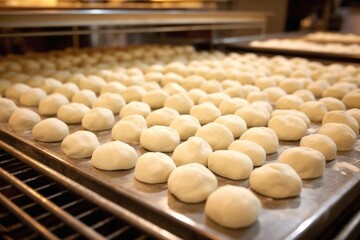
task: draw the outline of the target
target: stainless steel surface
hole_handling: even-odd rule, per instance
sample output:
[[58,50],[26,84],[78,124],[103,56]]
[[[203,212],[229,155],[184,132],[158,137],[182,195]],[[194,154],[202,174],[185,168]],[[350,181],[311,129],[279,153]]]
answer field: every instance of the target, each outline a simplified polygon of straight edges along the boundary
[[[154,222],[160,226],[173,231],[183,237],[190,237],[185,234],[192,234],[193,238],[203,236],[215,239],[269,239],[290,239],[305,236],[315,236],[325,230],[328,223],[336,219],[349,204],[359,197],[360,177],[360,140],[357,140],[355,150],[348,152],[339,152],[335,161],[328,162],[323,176],[316,179],[303,181],[303,190],[300,197],[278,200],[265,197],[257,194],[262,203],[263,207],[259,218],[255,224],[249,228],[232,230],[221,227],[204,216],[204,203],[194,204],[184,204],[168,193],[166,184],[151,185],[142,183],[136,180],[133,175],[133,170],[121,171],[103,171],[92,168],[89,159],[76,160],[67,158],[61,151],[60,143],[42,143],[33,140],[30,132],[15,133],[8,129],[7,124],[2,124],[0,135],[4,142],[9,142],[26,153],[34,155],[36,159],[53,167],[65,175],[75,179],[87,187],[104,194],[107,198],[116,199],[121,204],[138,214]],[[267,162],[275,161],[282,151],[291,146],[297,146],[299,142],[282,142],[278,152],[267,157]],[[232,181],[218,176],[219,186],[230,184],[249,187],[248,181]],[[109,131],[96,133],[102,143],[111,141]],[[79,126],[70,126],[71,133],[82,128]],[[318,126],[312,126],[308,132],[315,132]],[[135,146],[139,153],[145,152],[139,146]]]

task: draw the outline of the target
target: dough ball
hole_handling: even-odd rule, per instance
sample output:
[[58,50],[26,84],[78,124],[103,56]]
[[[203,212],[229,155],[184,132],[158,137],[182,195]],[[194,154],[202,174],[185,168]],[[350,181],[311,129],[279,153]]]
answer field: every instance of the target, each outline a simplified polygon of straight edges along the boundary
[[154,82],[161,83],[162,78],[163,80],[164,74],[160,72],[151,71],[153,72],[147,72],[144,77],[146,82]]
[[190,115],[196,118],[197,118],[201,125],[204,125],[212,122],[216,119],[221,116],[221,112],[220,111],[217,107],[210,103],[205,103],[197,105],[196,105],[192,107],[190,111]]
[[141,115],[144,117],[146,117],[151,111],[151,109],[149,105],[145,103],[136,101],[132,101],[124,106],[122,108],[119,115],[120,115],[120,118],[123,118],[127,116],[136,114]]
[[168,180],[168,188],[169,192],[173,194],[177,198],[181,201],[188,203],[197,203],[205,201],[208,197],[218,186],[217,178],[215,176],[212,172],[202,165],[197,163],[191,163],[175,168],[171,173]]
[[278,86],[284,90],[287,94],[291,94],[298,90],[300,90],[304,88],[304,85],[302,81],[299,81],[299,79],[293,78],[286,78],[280,82]]
[[247,140],[252,141],[258,144],[265,150],[266,154],[276,153],[279,146],[279,141],[277,136],[274,130],[269,128],[263,127],[255,127],[247,130],[240,138],[240,140]]
[[178,146],[180,142],[180,138],[179,133],[175,130],[169,127],[163,126],[153,126],[143,131],[142,132],[140,136],[140,143],[142,147],[150,151],[157,152],[173,152],[177,145]]
[[187,94],[188,93],[179,93],[170,96],[165,100],[164,105],[166,107],[172,108],[176,110],[181,114],[187,114],[191,111],[190,110],[194,105],[194,104],[192,100]]
[[317,81],[310,83],[307,87],[307,89],[313,93],[315,97],[320,98],[325,90],[325,89],[329,87],[331,85],[325,80],[317,80]]
[[147,127],[146,121],[142,115],[134,114],[135,115],[130,115],[122,119],[115,124],[112,129],[111,133],[112,139],[121,141],[130,144],[140,143],[140,136],[141,134]]
[[52,116],[56,115],[58,110],[60,107],[69,103],[69,101],[66,97],[61,94],[57,93],[54,93],[47,96],[40,101],[39,104],[38,108],[39,114],[46,116]]
[[276,110],[271,113],[271,115],[272,117],[280,115],[291,114],[292,114],[302,119],[306,124],[308,127],[310,124],[310,120],[308,116],[304,113],[298,110],[292,109],[288,110]]
[[157,125],[165,126],[169,126],[173,120],[179,116],[180,116],[178,112],[174,109],[166,107],[164,107],[156,110],[148,114],[146,118],[147,123],[148,127],[154,126]]
[[233,114],[230,114],[228,115],[221,116],[214,121],[216,123],[217,123],[221,124],[229,129],[232,133],[234,137],[235,138],[239,138],[247,129],[246,121],[237,115]]
[[131,86],[129,87],[123,91],[122,90],[122,95],[126,102],[127,103],[131,102],[132,101],[141,101],[142,97],[146,94],[146,90],[140,86]]
[[21,105],[29,107],[37,107],[40,101],[46,97],[47,95],[45,91],[40,88],[32,88],[22,93],[19,98],[19,101]]
[[267,89],[265,88],[276,87],[276,83],[275,79],[274,79],[270,77],[261,77],[256,79],[255,80],[255,86],[259,87],[262,90]]
[[212,153],[212,149],[210,145],[203,139],[199,137],[190,137],[188,140],[182,143],[176,147],[173,153],[172,158],[176,165],[179,166],[191,163],[199,163],[207,167],[209,154]]
[[346,113],[346,111],[338,110],[333,110],[335,111],[328,112],[324,117],[322,123],[322,125],[329,123],[342,123],[347,125],[353,130],[356,135],[359,133],[359,125],[357,122],[350,114]]
[[215,92],[217,93],[213,93],[202,96],[199,100],[198,103],[199,104],[207,102],[209,102],[218,107],[222,101],[226,99],[230,99],[229,95],[226,94],[221,92]]
[[199,99],[207,94],[206,92],[200,89],[191,89],[188,93],[187,91],[188,96],[192,99],[194,104],[197,105],[199,103]]
[[95,134],[91,132],[87,131],[80,130],[73,133],[65,137],[62,142],[61,145],[62,150],[65,154],[67,156],[71,158],[74,158],[78,159],[91,157],[93,152],[100,144]]
[[110,110],[106,108],[97,107],[92,109],[86,114],[84,116],[82,120],[82,127],[87,130],[94,131],[102,131],[107,130],[112,128],[115,122],[115,118],[111,110]]
[[141,101],[148,104],[151,108],[152,109],[158,109],[163,107],[165,102],[165,101],[169,95],[168,93],[161,89],[157,89],[159,90],[153,90],[146,93],[142,96]]
[[269,122],[268,127],[269,128],[274,130],[277,135],[279,140],[288,141],[296,141],[301,139],[307,132],[307,126],[305,122],[300,118],[294,115],[290,114],[286,114],[284,115],[280,115],[272,117]]
[[208,160],[208,168],[213,172],[220,176],[234,180],[241,180],[249,178],[251,172],[253,168],[253,163],[249,156],[238,151],[228,150],[219,150],[214,152],[210,153]]
[[219,109],[222,115],[231,114],[235,114],[236,111],[241,108],[249,105],[249,103],[246,99],[240,98],[232,98],[228,99],[224,99],[221,103],[220,102]]
[[256,77],[254,73],[248,72],[239,72],[239,74],[237,74],[236,79],[238,81],[243,85],[250,84],[248,85],[253,85],[255,81]]
[[302,90],[298,90],[293,93],[294,95],[298,96],[305,102],[311,101],[315,101],[316,99],[312,92],[306,89],[300,89]]
[[324,90],[322,97],[333,97],[338,99],[342,99],[350,90],[347,88],[335,86],[331,86]]
[[325,168],[325,159],[324,155],[320,152],[311,148],[305,147],[295,147],[284,150],[286,151],[282,152],[277,161],[281,163],[285,163],[291,166],[298,174],[302,179],[309,179],[316,178],[322,176]]
[[267,94],[268,95],[268,99],[270,103],[274,104],[282,97],[286,95],[286,92],[282,89],[278,87],[271,87],[263,90],[263,92]]
[[237,140],[233,142],[229,146],[228,150],[231,150],[240,152],[250,157],[254,166],[260,166],[264,164],[266,159],[266,153],[264,149],[258,144],[255,142],[247,140]]
[[35,112],[31,110],[23,108],[19,108],[14,110],[11,115],[8,122],[9,126],[15,131],[22,131],[31,130],[34,126],[36,124],[41,121],[41,119],[39,115]]
[[102,95],[106,93],[114,93],[121,94],[127,87],[123,84],[122,83],[113,81],[114,82],[109,82],[101,88],[100,95]]
[[196,75],[192,75],[188,76],[182,81],[181,86],[188,91],[192,89],[199,88],[200,88],[202,84],[206,81],[202,76]]
[[326,106],[325,104],[318,101],[310,101],[305,103],[300,106],[300,111],[301,111],[307,115],[312,122],[321,122],[325,115],[328,111]]
[[53,78],[46,78],[41,82],[39,87],[44,90],[47,94],[52,94],[57,87],[62,86],[62,82]]
[[163,153],[157,152],[147,152],[138,158],[137,162],[135,167],[134,176],[137,180],[150,184],[155,184],[168,182],[167,181],[171,173],[176,167],[174,163],[171,158],[167,155]]
[[73,83],[69,82],[57,87],[54,89],[54,93],[59,93],[63,95],[69,99],[67,100],[71,100],[74,94],[80,91],[77,85]]
[[56,118],[50,118],[42,120],[35,125],[34,126],[32,130],[32,135],[35,140],[43,142],[57,142],[62,141],[65,137],[69,135],[69,129],[67,125],[67,124]]
[[112,141],[114,142],[109,142],[102,145],[95,149],[92,155],[91,162],[92,166],[98,169],[105,170],[125,170],[130,169],[134,167],[138,158],[138,156],[134,148],[125,143],[118,141]]
[[276,101],[276,109],[299,109],[302,104],[304,103],[302,99],[298,96],[294,95],[287,95],[283,96]]
[[28,85],[21,83],[16,83],[12,85],[5,91],[5,94],[6,98],[13,100],[18,101],[21,94],[28,90],[30,90],[30,87]]
[[326,97],[319,99],[319,103],[320,102],[326,105],[327,109],[329,112],[335,110],[346,110],[346,107],[344,103],[340,100],[336,98],[330,97]]
[[260,214],[261,208],[261,203],[257,197],[249,190],[243,187],[234,186],[230,185],[220,187],[212,193],[208,198],[205,205],[205,215],[215,222],[222,226],[229,228],[240,228],[247,227],[253,224],[257,219]]
[[209,81],[205,81],[200,87],[200,89],[204,91],[209,94],[210,93],[214,93],[219,92],[223,90],[223,88],[220,82],[216,80],[207,80]]
[[87,89],[92,91],[96,94],[99,94],[103,86],[104,87],[106,85],[106,81],[102,78],[98,76],[92,75],[91,75],[86,78],[80,81],[79,86],[80,89],[82,90]]
[[359,90],[355,90],[346,94],[342,99],[343,103],[345,104],[347,109],[356,108],[360,109],[360,92]]
[[300,177],[294,169],[290,165],[278,162],[272,162],[255,169],[252,172],[249,179],[250,187],[257,192],[265,196],[278,199],[299,196],[301,192],[302,188],[302,181]]
[[325,135],[331,138],[335,143],[338,151],[350,151],[354,149],[354,146],[357,136],[354,132],[348,125],[341,123],[328,123],[324,125],[323,125],[319,128],[318,133],[321,134]]
[[213,151],[218,150],[226,150],[229,146],[234,140],[234,137],[230,130],[224,126],[218,123],[210,123],[205,125],[198,129],[195,135],[195,136],[203,138],[211,147]]
[[350,109],[345,112],[350,115],[358,122],[358,123],[360,127],[360,109],[355,108],[351,109]]
[[180,136],[180,140],[186,140],[190,137],[194,136],[196,132],[201,126],[198,120],[194,117],[190,115],[180,115],[171,122],[170,127],[174,129],[178,132]]
[[174,83],[181,84],[184,79],[183,77],[173,72],[169,72],[165,74],[161,81],[161,85],[164,86],[169,83]]
[[265,102],[269,101],[268,96],[266,93],[262,92],[249,92],[246,98],[246,99],[249,103],[253,103],[259,101],[267,101]]
[[71,101],[75,103],[81,103],[89,107],[92,107],[93,102],[97,99],[97,97],[95,93],[93,91],[85,89],[86,90],[82,90],[74,94]]
[[337,152],[337,148],[335,142],[329,137],[325,135],[319,134],[314,134],[303,137],[300,142],[300,147],[306,147],[314,149],[320,152],[324,155],[326,161],[334,160],[336,157]]
[[125,100],[124,99],[120,94],[114,93],[106,93],[100,96],[93,102],[92,107],[93,108],[99,107],[106,108],[111,110],[113,114],[118,114],[122,108],[125,104]]
[[57,118],[68,124],[77,124],[81,123],[83,118],[90,110],[86,105],[79,103],[68,103],[70,104],[63,105],[58,109],[57,114]]
[[269,119],[270,121],[270,114],[266,108],[257,106],[250,105],[239,109],[234,113],[244,119],[248,127],[256,127],[267,126]]
[[[0,77],[0,95],[5,96],[6,90],[10,88],[11,87],[13,83],[10,81],[6,79],[1,79]],[[30,86],[32,85],[26,84]]]
[[17,108],[16,104],[11,100],[9,99],[4,98],[0,98],[0,122],[7,122],[9,119],[11,115]]

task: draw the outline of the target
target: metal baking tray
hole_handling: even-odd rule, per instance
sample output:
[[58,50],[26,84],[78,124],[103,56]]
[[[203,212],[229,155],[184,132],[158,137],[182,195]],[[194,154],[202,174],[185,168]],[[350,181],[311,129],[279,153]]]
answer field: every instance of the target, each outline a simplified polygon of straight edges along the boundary
[[273,48],[251,46],[250,43],[254,40],[258,40],[260,41],[272,39],[299,39],[306,40],[304,37],[307,32],[292,32],[288,33],[282,33],[262,35],[251,36],[241,37],[230,39],[226,42],[219,44],[227,50],[232,51],[241,51],[261,53],[275,54],[279,54],[289,56],[298,57],[302,57],[321,60],[329,60],[345,62],[360,63],[360,55],[352,54],[339,54],[337,53],[325,52],[307,51],[302,49],[296,50],[291,49]]
[[[139,182],[133,177],[133,170],[117,171],[106,171],[98,170],[91,166],[89,158],[78,160],[67,158],[61,150],[60,143],[44,143],[33,140],[31,131],[23,132],[13,132],[6,123],[0,123],[0,139],[10,144],[24,153],[53,168],[61,173],[141,216],[153,222],[163,228],[185,239],[281,239],[290,239],[302,237],[315,237],[325,231],[326,227],[342,215],[353,202],[360,200],[360,139],[357,140],[355,150],[348,152],[339,152],[336,160],[328,162],[323,176],[315,180],[303,180],[303,190],[300,197],[277,200],[257,194],[263,205],[260,216],[255,224],[248,228],[238,229],[229,229],[222,227],[207,219],[204,213],[204,203],[188,204],[181,202],[168,192],[166,184],[158,184],[152,185]],[[300,142],[281,142],[278,152],[267,156],[266,162],[274,161],[282,151],[291,146],[296,146]],[[233,181],[218,176],[219,186],[230,184],[246,187],[250,187],[248,181]],[[111,141],[110,131],[96,132],[101,143]],[[80,125],[71,125],[70,132],[82,129]],[[134,146],[140,154],[146,151],[139,146]],[[316,132],[317,126],[311,126],[309,132]]]

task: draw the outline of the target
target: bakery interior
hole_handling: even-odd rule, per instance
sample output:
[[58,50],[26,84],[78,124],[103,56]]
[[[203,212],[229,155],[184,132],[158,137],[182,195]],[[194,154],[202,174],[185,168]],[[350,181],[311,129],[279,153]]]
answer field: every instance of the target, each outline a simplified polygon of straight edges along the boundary
[[360,144],[359,135],[360,113],[360,3],[356,0],[273,0],[25,0],[0,0],[0,239],[360,239]]

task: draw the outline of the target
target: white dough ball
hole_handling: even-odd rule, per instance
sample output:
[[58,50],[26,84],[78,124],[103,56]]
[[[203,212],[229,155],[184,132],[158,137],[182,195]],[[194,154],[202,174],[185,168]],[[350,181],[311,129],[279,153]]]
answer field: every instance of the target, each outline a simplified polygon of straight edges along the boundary
[[173,153],[172,158],[176,165],[179,166],[191,163],[199,163],[207,167],[209,154],[212,153],[212,149],[210,145],[203,139],[199,137],[190,137],[188,140],[178,145],[175,149]]
[[293,147],[288,149],[281,153],[279,157],[278,162],[287,164],[291,166],[298,174],[302,179],[308,179],[317,178],[323,175],[325,167],[325,159],[324,155],[320,152],[314,149],[306,147]]
[[147,127],[146,121],[142,115],[133,114],[123,118],[114,125],[111,132],[112,139],[121,141],[130,144],[140,143],[140,136],[141,134]]
[[183,88],[187,90],[188,91],[192,89],[199,88],[200,88],[202,84],[206,81],[202,76],[196,75],[192,75],[188,76],[183,80],[181,84]]
[[193,100],[194,104],[198,104],[199,103],[199,99],[207,94],[206,92],[200,89],[191,89],[191,90],[187,92],[188,96]]
[[94,131],[100,131],[107,130],[112,128],[115,122],[115,118],[111,110],[110,110],[106,108],[97,107],[92,109],[86,114],[84,116],[82,120],[82,127],[87,130]]
[[287,164],[276,162],[272,162],[255,169],[252,172],[249,179],[250,187],[257,192],[265,196],[278,199],[299,196],[301,192],[302,188],[302,181],[300,177],[297,173],[292,167]]
[[305,122],[300,118],[292,114],[286,114],[284,115],[280,115],[272,117],[269,122],[268,127],[269,128],[274,130],[277,135],[279,140],[288,141],[295,141],[299,140],[304,136],[306,135],[307,131],[307,126]]
[[21,83],[16,83],[12,85],[5,91],[5,94],[6,98],[13,100],[18,101],[21,94],[28,90],[30,90],[30,87],[28,85]]
[[151,108],[152,109],[158,109],[163,107],[165,102],[165,101],[169,95],[168,93],[161,89],[157,89],[159,90],[153,90],[148,92],[143,95],[141,101],[148,104]]
[[227,99],[230,99],[230,96],[224,93],[220,92],[215,92],[217,93],[213,93],[202,96],[198,101],[198,104],[205,103],[205,102],[209,102],[213,104],[214,106],[218,107],[221,103],[223,101]]
[[271,87],[263,90],[263,92],[267,94],[270,103],[274,104],[282,97],[286,95],[286,92],[282,89],[278,87]]
[[251,172],[253,168],[253,163],[249,156],[238,151],[228,150],[218,150],[210,153],[208,160],[208,168],[213,172],[220,176],[234,180],[241,180],[249,178]]
[[48,118],[39,122],[35,125],[34,126],[32,130],[32,135],[35,140],[43,142],[57,142],[62,141],[65,137],[69,135],[69,129],[67,125],[67,124],[56,118]]
[[15,131],[22,131],[31,130],[35,124],[36,124],[41,121],[41,119],[39,115],[35,112],[31,110],[23,108],[19,108],[14,110],[11,115],[8,122],[9,126]]
[[350,114],[346,113],[346,111],[338,110],[333,110],[335,111],[328,112],[324,117],[322,121],[322,125],[329,123],[342,123],[347,125],[353,130],[356,135],[358,135],[359,131],[359,125],[357,122]]
[[40,101],[38,107],[39,114],[47,116],[52,116],[56,115],[58,110],[60,107],[69,103],[69,101],[66,97],[61,94],[57,93],[54,93],[47,96]]
[[235,114],[236,111],[241,108],[249,105],[249,103],[246,99],[240,98],[232,98],[228,99],[224,99],[221,103],[220,102],[219,109],[222,115],[231,114]]
[[195,136],[203,138],[212,148],[213,151],[218,150],[226,150],[229,146],[234,140],[234,137],[230,130],[224,126],[218,123],[208,123],[197,130]]
[[107,93],[116,93],[121,94],[127,87],[123,84],[119,82],[111,81],[113,82],[109,82],[101,88],[100,95]]
[[323,119],[326,113],[328,112],[327,107],[325,104],[319,101],[310,101],[303,103],[300,107],[300,111],[306,114],[312,123],[313,122],[321,122]]
[[293,78],[286,78],[280,82],[278,86],[284,90],[287,94],[291,94],[298,90],[300,90],[304,88],[304,85],[302,81],[299,81],[299,79]]
[[293,93],[294,95],[298,96],[305,102],[311,101],[315,101],[316,99],[312,92],[306,89],[300,89],[302,90],[298,90]]
[[342,98],[342,102],[345,104],[347,109],[356,108],[360,109],[360,92],[359,90],[355,90],[348,93]]
[[133,101],[123,106],[119,114],[120,118],[123,118],[130,115],[138,114],[144,116],[142,117],[146,117],[151,111],[151,109],[149,105],[145,103],[136,101]]
[[62,151],[64,152],[67,157],[79,159],[91,157],[93,152],[100,144],[95,134],[91,132],[87,131],[80,130],[73,133],[69,135],[64,138],[61,144]]
[[194,105],[194,104],[192,100],[187,94],[188,93],[177,93],[179,94],[175,94],[168,97],[167,98],[164,103],[164,107],[167,107],[172,108],[178,111],[180,115],[181,114],[187,114],[191,111],[190,110]]
[[104,87],[106,85],[106,81],[102,78],[98,76],[92,75],[91,75],[86,78],[80,81],[79,84],[79,88],[82,90],[87,89],[92,91],[96,94],[99,94],[103,86]]
[[142,97],[146,94],[146,90],[143,87],[139,86],[129,86],[128,88],[123,91],[122,92],[122,96],[125,100],[127,104],[128,103],[132,101],[141,101]]
[[190,110],[190,115],[196,118],[197,118],[201,125],[204,125],[212,122],[220,116],[221,116],[221,112],[220,111],[217,107],[210,103],[204,103],[197,105],[193,106]]
[[212,172],[202,165],[197,163],[191,163],[176,168],[172,172],[169,177],[168,182],[168,188],[169,192],[173,194],[177,198],[181,201],[188,203],[197,203],[205,201],[208,197],[218,186],[217,178],[215,176]]
[[67,100],[71,100],[74,94],[78,92],[79,92],[79,87],[75,84],[70,82],[68,83],[62,84],[62,85],[57,87],[54,89],[54,93],[59,93],[63,95],[69,99]]
[[92,91],[87,89],[84,89],[74,94],[71,100],[72,102],[77,103],[81,103],[91,108],[93,103],[97,98],[96,94]]
[[124,99],[120,94],[114,93],[106,93],[100,96],[93,102],[92,107],[93,108],[99,107],[106,108],[111,110],[113,114],[118,114],[122,108],[125,104],[125,100]]
[[180,142],[180,138],[179,133],[175,130],[169,127],[163,126],[153,126],[144,130],[143,130],[140,136],[140,143],[142,147],[150,151],[157,152],[173,152],[177,145],[178,146]]
[[157,125],[165,126],[169,126],[173,120],[179,116],[180,116],[178,112],[174,109],[166,107],[155,110],[147,115],[146,120],[148,127],[154,126]]
[[264,164],[266,159],[266,153],[264,149],[258,144],[255,142],[247,140],[237,140],[233,142],[229,146],[228,150],[231,150],[240,152],[250,157],[252,161],[254,166],[260,166]]
[[248,127],[258,127],[267,126],[269,119],[270,121],[270,116],[271,116],[268,110],[264,107],[250,105],[239,109],[234,113],[244,119]]
[[328,123],[324,125],[323,125],[319,128],[318,133],[321,134],[325,135],[331,138],[335,143],[338,151],[349,151],[354,149],[354,147],[357,136],[354,132],[348,125],[341,123]]
[[92,166],[98,169],[105,170],[125,170],[130,169],[134,167],[138,158],[138,156],[134,148],[125,143],[118,141],[112,141],[114,142],[109,142],[102,145],[95,149],[92,155],[91,162]]
[[174,163],[171,158],[167,155],[163,153],[157,152],[147,152],[139,157],[136,164],[134,173],[134,177],[138,180],[146,183],[151,184],[166,183],[171,173],[176,167]]
[[299,109],[300,107],[304,102],[299,96],[293,95],[287,95],[280,97],[276,102],[276,109]]
[[329,137],[325,135],[319,134],[312,134],[302,138],[300,142],[300,147],[306,147],[314,149],[320,152],[324,155],[326,161],[334,160],[336,157],[337,152],[337,148],[335,142]]
[[196,132],[201,126],[198,120],[194,117],[190,115],[180,115],[171,122],[170,127],[174,129],[178,132],[180,136],[180,140],[186,140],[190,137],[194,136]]
[[230,115],[226,115],[218,117],[214,122],[217,123],[219,123],[223,125],[229,129],[232,133],[234,137],[235,138],[239,138],[247,129],[246,121],[239,116],[234,114],[228,114]]
[[17,106],[12,100],[4,98],[0,98],[0,122],[7,122],[9,119],[11,115],[17,108]]
[[209,94],[210,93],[214,93],[219,92],[223,90],[223,88],[220,82],[216,80],[210,80],[203,82],[201,86],[200,85],[200,89],[204,91]]
[[265,150],[266,154],[276,153],[279,146],[279,141],[275,131],[269,128],[263,127],[255,127],[247,130],[240,138],[240,140],[247,140],[252,141],[260,145]]
[[358,123],[360,127],[360,109],[354,108],[352,109],[350,109],[345,112],[348,113],[350,115],[358,122]]
[[205,214],[212,220],[222,226],[229,228],[240,228],[247,227],[253,224],[257,219],[260,214],[261,210],[261,203],[257,197],[249,190],[243,187],[234,186],[230,185],[220,187],[212,193],[208,198],[205,205]]
[[320,99],[319,98],[319,103],[320,102],[326,105],[328,112],[335,110],[346,110],[346,107],[344,103],[340,100],[336,98],[330,97],[325,97]]
[[56,88],[62,86],[62,82],[58,80],[51,78],[46,78],[41,82],[39,87],[44,90],[47,94],[52,94]]
[[29,107],[37,107],[40,101],[46,97],[47,96],[46,92],[42,89],[40,88],[32,88],[22,93],[19,98],[19,101],[21,105]]
[[323,91],[322,97],[333,97],[338,99],[342,99],[344,96],[350,92],[351,91],[347,88],[335,86],[334,85],[329,87]]
[[268,102],[269,101],[268,96],[266,93],[262,92],[249,92],[246,98],[246,99],[249,103],[253,103],[259,101],[264,101]]
[[292,109],[288,110],[276,110],[271,113],[271,115],[272,117],[280,115],[291,114],[292,114],[302,119],[306,124],[308,127],[310,124],[310,120],[308,116],[304,113],[298,110]]
[[170,83],[166,84],[163,88],[163,90],[169,94],[169,95],[173,95],[179,93],[186,92],[186,90],[178,84],[176,83]]
[[58,109],[57,114],[57,118],[68,124],[76,124],[81,123],[83,118],[90,110],[86,105],[79,103],[68,103],[70,104],[63,105]]

